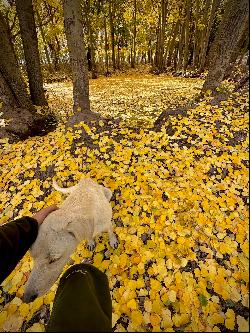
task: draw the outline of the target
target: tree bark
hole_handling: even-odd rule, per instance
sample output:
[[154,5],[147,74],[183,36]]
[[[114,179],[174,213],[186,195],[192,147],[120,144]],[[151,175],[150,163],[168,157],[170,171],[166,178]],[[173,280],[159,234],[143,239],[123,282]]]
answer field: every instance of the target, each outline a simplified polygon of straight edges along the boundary
[[240,64],[248,48],[249,44],[249,23],[250,22],[246,21],[245,27],[241,36],[233,53],[232,53],[229,65],[226,70],[225,73],[224,79],[229,78],[240,55],[240,58],[238,62],[238,64]]
[[74,111],[81,111],[85,113],[85,114],[90,113],[89,86],[86,53],[84,42],[80,0],[71,1],[69,0],[63,0],[64,25],[72,70],[73,85],[74,107]]
[[136,0],[134,0],[134,4],[133,21],[134,26],[133,30],[133,34],[132,47],[133,52],[131,62],[131,68],[135,68],[136,49],[136,25],[137,9],[137,4]]
[[38,47],[38,43],[35,25],[34,14],[32,3],[32,0],[16,0],[16,8],[19,20],[21,35],[23,46],[28,77],[31,99],[33,104],[43,106],[47,104],[43,87],[43,82],[40,64]]
[[2,103],[1,111],[3,114],[3,118],[9,123],[4,128],[0,127],[0,138],[7,137],[11,139],[23,139],[35,134],[38,135],[44,127],[44,123],[46,118],[36,113],[36,111],[28,95],[26,86],[23,80],[14,54],[14,50],[6,23],[4,17],[0,11],[0,33],[1,37],[0,50],[0,99]]
[[165,37],[166,23],[167,13],[167,9],[168,1],[166,0],[161,0],[161,19],[160,28],[159,41],[158,48],[159,46],[158,57],[158,67],[160,72],[163,72],[165,64],[164,63],[164,51]]
[[39,26],[40,32],[42,37],[44,50],[45,52],[46,60],[48,65],[51,65],[51,62],[47,46],[47,43],[45,35],[42,24],[42,22],[39,12],[39,10],[37,10],[36,14]]
[[[199,70],[201,73],[204,69],[204,68],[206,61],[208,47],[210,34],[211,32],[211,28],[214,21],[215,16],[220,4],[221,0],[213,0],[211,12],[206,31],[206,36],[205,34],[204,42],[200,59],[200,66]],[[205,22],[204,22],[205,24],[207,23]]]
[[193,59],[192,63],[193,65],[193,69],[197,68],[198,67],[199,59],[199,55],[200,37],[199,23],[200,15],[200,11],[199,0],[195,0],[195,30],[193,44],[194,44],[193,51]]
[[179,28],[180,23],[178,22],[180,21],[177,21],[174,28],[172,37],[169,43],[169,47],[167,61],[167,66],[170,67],[172,62],[172,58],[175,46],[176,39]]
[[177,70],[180,71],[183,69],[183,59],[184,51],[183,51],[185,40],[185,23],[182,23],[182,26],[180,28],[180,33],[179,44],[178,57]]
[[91,61],[91,69],[92,79],[96,79],[97,77],[96,63],[95,54],[94,40],[93,35],[93,31],[91,22],[90,17],[90,0],[87,0],[85,14],[86,21],[88,34],[89,36],[90,53]]
[[108,46],[107,29],[107,25],[105,13],[104,14],[104,29],[105,45],[105,63],[106,71],[106,75],[109,75],[109,65],[108,50]]
[[183,65],[183,69],[185,73],[186,71],[188,61],[189,45],[189,40],[190,30],[189,26],[190,22],[190,16],[191,4],[191,0],[186,0],[186,11],[185,28],[185,43],[184,50]]
[[[9,87],[0,70],[0,102],[3,103],[4,106],[11,107],[15,107],[17,102],[15,97],[10,87]],[[0,110],[1,112],[1,107]]]
[[203,87],[203,91],[210,90],[214,91],[220,84],[224,77],[226,69],[227,69],[232,55],[237,45],[239,39],[245,27],[245,24],[248,19],[249,7],[248,0],[228,0],[226,4],[225,10],[219,29],[218,33],[211,47],[209,54],[209,72]]
[[116,65],[115,48],[114,25],[114,7],[113,0],[110,0],[109,3],[109,12],[110,30],[111,39],[112,55],[112,62],[113,68],[114,70],[116,69]]
[[8,32],[7,25],[5,21],[4,17],[0,11],[0,32],[1,36],[0,53],[0,67],[1,73],[8,86],[14,97],[16,106],[21,107],[28,108],[26,109],[34,110],[32,103],[28,95],[26,86],[24,82],[18,67],[15,56],[14,51],[13,45],[11,43],[11,39]]

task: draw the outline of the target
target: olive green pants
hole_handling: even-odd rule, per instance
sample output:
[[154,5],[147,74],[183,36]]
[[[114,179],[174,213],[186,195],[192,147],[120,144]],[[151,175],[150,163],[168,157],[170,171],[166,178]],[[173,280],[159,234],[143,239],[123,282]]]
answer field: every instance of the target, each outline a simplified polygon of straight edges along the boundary
[[107,276],[97,268],[89,264],[78,264],[69,268],[64,274],[61,279],[57,290],[51,315],[46,331],[49,332],[103,332],[112,331],[112,304]]

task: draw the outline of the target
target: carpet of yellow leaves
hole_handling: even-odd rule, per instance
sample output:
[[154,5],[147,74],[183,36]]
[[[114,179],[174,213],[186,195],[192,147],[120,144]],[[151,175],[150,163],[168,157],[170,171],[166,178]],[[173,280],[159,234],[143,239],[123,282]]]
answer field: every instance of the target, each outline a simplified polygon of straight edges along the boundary
[[[1,214],[0,223],[26,215],[32,215],[33,211],[54,203],[60,205],[63,199],[62,194],[52,190],[52,176],[63,186],[72,186],[83,176],[90,177],[115,191],[112,199],[114,228],[119,240],[119,248],[113,251],[108,244],[108,236],[104,234],[97,239],[97,245],[93,253],[85,249],[85,241],[79,245],[69,264],[79,263],[85,258],[90,258],[96,266],[106,273],[109,279],[113,305],[113,326],[115,331],[207,331],[214,332],[235,330],[243,332],[248,330],[249,287],[248,262],[249,255],[248,242],[248,142],[245,134],[248,125],[247,96],[236,96],[218,106],[212,106],[208,98],[188,112],[187,117],[171,117],[171,125],[175,134],[169,135],[166,131],[169,121],[159,133],[140,127],[137,133],[126,127],[128,119],[150,124],[161,111],[168,106],[171,98],[177,103],[177,96],[184,93],[189,99],[197,92],[190,87],[201,84],[191,80],[149,76],[138,78],[142,86],[133,77],[101,78],[92,83],[92,104],[104,115],[109,113],[116,115],[123,113],[126,118],[122,128],[114,128],[112,133],[99,133],[82,122],[75,133],[66,131],[62,124],[54,132],[42,137],[35,137],[16,144],[1,143],[0,178],[0,208]],[[28,304],[22,303],[21,299],[32,262],[28,253],[4,282],[0,291],[0,329],[6,331],[44,331],[43,312],[47,305],[51,310],[57,284],[45,295]],[[87,149],[81,137],[83,131],[88,133],[96,147]],[[120,102],[124,103],[123,108],[116,104]],[[158,111],[153,114],[152,106]],[[33,316],[40,311],[40,317]]]

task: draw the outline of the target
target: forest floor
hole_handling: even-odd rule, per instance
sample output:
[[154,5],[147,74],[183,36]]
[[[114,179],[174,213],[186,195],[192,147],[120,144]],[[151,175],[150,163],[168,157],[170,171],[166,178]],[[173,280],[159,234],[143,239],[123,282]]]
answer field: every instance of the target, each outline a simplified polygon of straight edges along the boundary
[[[249,255],[248,200],[248,96],[236,94],[219,105],[214,105],[208,96],[185,115],[170,118],[159,132],[152,130],[152,124],[164,109],[185,106],[198,93],[203,84],[203,80],[146,75],[121,75],[108,78],[101,77],[91,81],[90,88],[92,110],[114,117],[120,116],[125,120],[111,132],[99,132],[81,122],[75,132],[67,130],[61,122],[56,130],[42,137],[31,138],[21,142],[10,144],[3,139],[0,143],[1,154],[0,167],[0,199],[1,223],[26,215],[51,204],[60,204],[65,196],[52,189],[52,177],[63,187],[74,185],[82,176],[91,178],[113,190],[112,202],[114,230],[119,240],[119,247],[115,250],[110,248],[106,233],[96,239],[97,246],[93,252],[86,250],[84,241],[79,245],[66,268],[87,258],[108,275],[113,305],[113,327],[115,331],[211,331],[248,331],[249,306],[248,289],[249,285],[248,262]],[[33,264],[28,253],[0,287],[0,331],[44,331],[52,306],[57,284],[45,295],[28,304],[24,304],[21,300],[26,282]],[[63,82],[46,85],[51,107],[62,121],[69,117],[72,104],[72,83]],[[93,145],[85,145],[86,132]]]

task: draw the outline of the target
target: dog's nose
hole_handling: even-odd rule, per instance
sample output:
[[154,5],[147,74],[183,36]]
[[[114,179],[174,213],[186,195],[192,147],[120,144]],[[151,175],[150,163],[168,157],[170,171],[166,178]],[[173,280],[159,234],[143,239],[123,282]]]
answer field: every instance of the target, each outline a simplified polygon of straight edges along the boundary
[[23,298],[22,299],[24,303],[28,303],[32,302],[37,298],[38,294],[24,294]]

